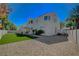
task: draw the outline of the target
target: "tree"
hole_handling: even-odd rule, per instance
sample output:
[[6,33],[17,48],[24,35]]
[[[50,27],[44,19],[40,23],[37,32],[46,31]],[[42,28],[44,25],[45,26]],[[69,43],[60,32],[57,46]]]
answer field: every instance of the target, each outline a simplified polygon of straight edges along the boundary
[[71,16],[73,22],[76,22],[76,28],[78,26],[79,20],[79,6],[76,6],[76,7],[72,9]]
[[0,3],[0,19],[2,22],[2,29],[8,30],[10,29],[14,30],[12,29],[16,29],[16,26],[8,20],[8,15],[11,10],[10,7],[9,9],[6,3],[2,3],[1,5]]
[[61,30],[64,26],[64,22],[60,22],[60,28]]
[[3,29],[6,29],[7,19],[8,19],[9,9],[7,5],[8,4],[3,3],[1,4],[0,5],[0,20],[2,21],[2,25]]
[[75,6],[77,7],[73,8],[71,16],[75,21],[76,23],[76,44],[77,42],[77,27],[79,30],[79,6]]
[[14,24],[9,21],[8,24],[8,30],[16,30],[17,28]]
[[69,22],[66,22],[65,26],[68,27],[70,27],[70,29],[73,29],[71,28],[73,26],[71,21],[67,21]]
[[76,44],[77,42],[77,29],[79,26],[79,6],[77,5],[76,7],[72,9],[70,16],[69,15],[70,19],[68,20],[71,20],[73,22],[72,25],[72,26],[76,27]]
[[33,24],[33,19],[30,19],[29,22],[29,24]]

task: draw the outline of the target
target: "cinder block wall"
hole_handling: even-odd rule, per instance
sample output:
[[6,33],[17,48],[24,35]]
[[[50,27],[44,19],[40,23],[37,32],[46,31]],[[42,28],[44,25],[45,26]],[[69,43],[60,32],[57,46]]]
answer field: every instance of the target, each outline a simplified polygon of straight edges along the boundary
[[67,30],[67,32],[69,36],[68,37],[69,41],[71,41],[76,44],[77,44],[77,45],[79,49],[79,30],[75,31],[77,30]]
[[0,40],[1,38],[1,37],[7,33],[7,30],[0,30]]

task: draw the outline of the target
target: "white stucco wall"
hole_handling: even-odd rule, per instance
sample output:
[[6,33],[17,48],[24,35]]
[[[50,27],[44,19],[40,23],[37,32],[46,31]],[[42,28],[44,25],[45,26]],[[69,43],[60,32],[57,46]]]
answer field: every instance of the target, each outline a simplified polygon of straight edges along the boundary
[[[37,18],[38,21],[37,26],[38,27],[39,26],[43,26],[43,28],[40,28],[45,31],[45,34],[43,35],[55,35],[57,30],[60,29],[60,25],[59,20],[56,16],[53,16],[53,14],[47,14],[43,15]],[[50,16],[50,20],[44,20],[44,16]]]

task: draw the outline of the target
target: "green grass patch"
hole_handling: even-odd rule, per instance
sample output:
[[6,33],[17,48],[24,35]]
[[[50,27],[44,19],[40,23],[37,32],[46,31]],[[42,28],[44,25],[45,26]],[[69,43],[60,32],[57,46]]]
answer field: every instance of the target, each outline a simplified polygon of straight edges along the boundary
[[32,38],[25,36],[18,36],[15,34],[8,33],[10,34],[6,34],[1,38],[0,43],[0,45],[3,44],[15,42],[26,40],[28,40],[32,39]]

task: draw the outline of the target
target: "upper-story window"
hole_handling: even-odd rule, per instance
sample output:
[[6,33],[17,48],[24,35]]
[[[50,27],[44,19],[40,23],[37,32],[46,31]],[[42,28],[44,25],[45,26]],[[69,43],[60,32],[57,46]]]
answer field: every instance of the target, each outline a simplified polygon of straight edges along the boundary
[[50,20],[50,16],[44,16],[44,20]]

